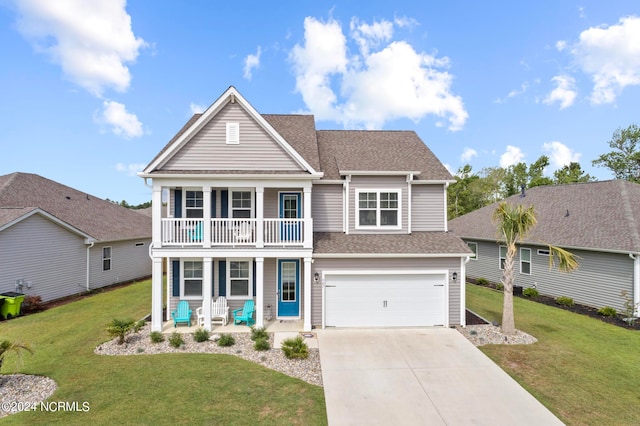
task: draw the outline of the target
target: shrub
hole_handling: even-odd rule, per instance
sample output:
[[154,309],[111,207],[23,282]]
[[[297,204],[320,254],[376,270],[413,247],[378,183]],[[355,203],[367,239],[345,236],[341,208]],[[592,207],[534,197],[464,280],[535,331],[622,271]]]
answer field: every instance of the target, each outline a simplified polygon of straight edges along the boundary
[[528,297],[535,298],[539,296],[539,293],[537,289],[533,288],[525,288],[523,291],[523,296]]
[[562,306],[566,306],[569,307],[574,306],[574,302],[572,298],[564,296],[561,296],[555,299],[556,303]]
[[476,284],[479,285],[486,286],[490,283],[489,282],[487,279],[483,278],[477,278],[475,281]]
[[181,334],[177,332],[173,332],[170,336],[168,340],[169,340],[169,343],[172,347],[177,348],[181,347],[184,343],[184,342],[183,338]]
[[232,346],[235,344],[235,340],[233,336],[230,334],[222,334],[218,340],[218,345],[222,347],[227,347]]
[[18,357],[18,361],[20,361],[23,350],[33,354],[33,351],[30,345],[21,343],[16,341],[4,340],[0,340],[0,370],[2,366],[5,355],[9,352],[15,352]]
[[264,328],[260,327],[251,327],[251,340],[256,341],[259,339],[268,339],[268,336],[269,337],[267,332]]
[[603,307],[598,310],[598,314],[599,314],[605,317],[615,317],[617,313],[616,309],[610,306],[607,306]]
[[259,338],[255,340],[254,349],[257,351],[265,351],[270,349],[270,345],[268,340],[265,338]]
[[137,333],[141,329],[144,324],[144,321],[140,321],[136,322],[130,318],[124,319],[113,319],[109,325],[107,326],[106,330],[111,337],[118,337],[117,345],[122,345],[125,341],[126,336],[132,333]]
[[282,342],[282,349],[284,353],[287,358],[295,358],[306,359],[308,356],[308,347],[301,335],[294,338],[287,339]]
[[501,283],[497,283],[496,286],[496,290],[501,291],[505,290],[504,289],[504,285]]
[[155,331],[150,333],[150,339],[152,343],[160,343],[164,341],[164,337],[162,333],[157,331]]
[[634,304],[633,298],[629,296],[628,292],[624,289],[621,293],[621,297],[625,300],[624,307],[624,316],[623,320],[630,326],[632,326],[636,319],[634,315],[639,304]]
[[210,332],[202,328],[198,328],[193,334],[194,340],[197,342],[204,342],[208,340],[210,336]]

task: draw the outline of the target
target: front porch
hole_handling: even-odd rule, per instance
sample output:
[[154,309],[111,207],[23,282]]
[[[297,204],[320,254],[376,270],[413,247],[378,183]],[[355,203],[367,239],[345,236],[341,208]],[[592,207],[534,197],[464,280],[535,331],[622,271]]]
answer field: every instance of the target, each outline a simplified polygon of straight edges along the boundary
[[[291,332],[304,332],[304,322],[302,319],[298,320],[283,320],[273,319],[264,321],[264,327],[266,331],[270,333]],[[212,324],[211,329],[211,334],[242,333],[250,333],[251,329],[245,323],[234,325],[232,318],[227,325]],[[162,324],[162,334],[170,334],[174,332],[182,334],[188,334],[193,333],[198,329],[203,327],[197,325],[195,318],[194,318],[191,326],[180,324],[175,328],[173,321],[167,321]]]

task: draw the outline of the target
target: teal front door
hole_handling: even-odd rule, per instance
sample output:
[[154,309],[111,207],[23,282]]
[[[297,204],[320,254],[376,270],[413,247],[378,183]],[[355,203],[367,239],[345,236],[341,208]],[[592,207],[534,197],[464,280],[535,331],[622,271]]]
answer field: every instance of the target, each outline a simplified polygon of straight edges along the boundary
[[282,192],[280,195],[280,202],[279,215],[280,219],[284,219],[280,226],[280,240],[290,242],[301,242],[302,238],[301,227],[300,223],[297,219],[301,218],[301,193],[296,193]]
[[278,259],[278,294],[277,317],[300,317],[300,263],[298,259],[286,260]]

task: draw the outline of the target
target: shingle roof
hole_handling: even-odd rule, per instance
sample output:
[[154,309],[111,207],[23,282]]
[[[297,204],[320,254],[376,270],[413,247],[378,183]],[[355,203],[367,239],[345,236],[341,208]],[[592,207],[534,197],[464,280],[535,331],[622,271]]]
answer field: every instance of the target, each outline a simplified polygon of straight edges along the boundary
[[[515,195],[504,200],[513,204],[533,205],[537,213],[538,223],[525,242],[533,244],[553,244],[558,246],[613,251],[640,252],[640,185],[622,180],[607,181],[536,187],[526,190],[526,196]],[[496,226],[490,221],[498,202],[449,221],[449,230],[464,238],[496,240]]]
[[0,213],[0,221],[5,219],[19,210],[23,210],[23,215],[30,210],[25,207],[33,208],[38,207],[62,221],[100,241],[112,241],[139,238],[151,238],[152,222],[151,218],[128,209],[34,174],[22,173],[13,173],[8,175],[0,176],[0,208],[5,213]]
[[416,176],[415,180],[452,180],[452,176],[414,131],[363,131],[341,130],[319,130],[317,134],[318,145],[322,170],[325,174],[324,179],[340,179],[340,171],[421,171],[420,175]]
[[315,121],[313,115],[295,115],[262,114],[262,116],[286,141],[289,145],[305,159],[314,170],[319,171],[320,167],[316,137]]
[[470,254],[471,252],[465,243],[456,235],[446,232],[414,232],[410,234],[353,234],[317,232],[314,235],[314,253],[321,254],[395,254]]

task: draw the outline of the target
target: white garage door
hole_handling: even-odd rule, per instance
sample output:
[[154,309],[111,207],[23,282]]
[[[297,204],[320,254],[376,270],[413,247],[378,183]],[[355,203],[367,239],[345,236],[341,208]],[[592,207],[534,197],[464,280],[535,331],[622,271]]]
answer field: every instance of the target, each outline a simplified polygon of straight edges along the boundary
[[368,275],[326,274],[325,279],[325,325],[340,327],[377,327],[400,326],[432,326],[445,324],[445,286],[446,274],[382,274]]

